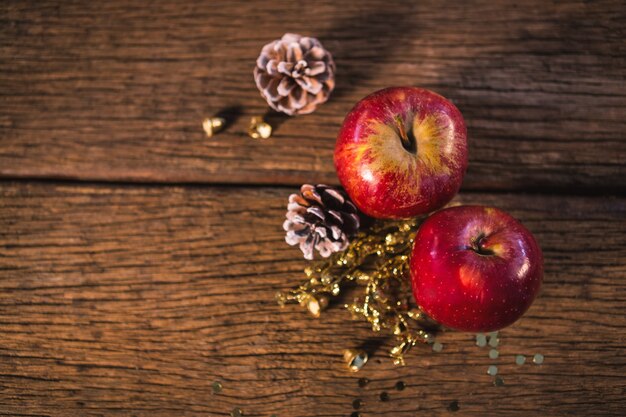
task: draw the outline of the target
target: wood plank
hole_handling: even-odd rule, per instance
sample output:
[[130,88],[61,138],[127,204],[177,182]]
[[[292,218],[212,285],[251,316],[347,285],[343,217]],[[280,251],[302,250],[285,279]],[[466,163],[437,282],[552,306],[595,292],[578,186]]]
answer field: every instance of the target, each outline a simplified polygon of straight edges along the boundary
[[[289,189],[109,186],[25,183],[2,183],[0,193],[0,414],[89,416],[102,414],[147,416],[168,415],[227,416],[234,407],[241,407],[247,416],[348,416],[355,397],[364,400],[363,416],[449,415],[448,404],[458,400],[459,415],[497,415],[604,416],[625,414],[626,246],[626,199],[555,196],[464,193],[458,201],[494,205],[510,211],[534,231],[545,253],[546,276],[541,295],[522,320],[501,332],[500,357],[494,361],[487,358],[488,349],[475,347],[472,334],[448,332],[440,336],[444,352],[434,353],[424,345],[409,354],[407,367],[395,369],[384,353],[391,345],[383,339],[373,339],[365,322],[353,322],[346,311],[335,305],[317,321],[295,306],[280,310],[272,295],[299,282],[304,264],[297,249],[285,245],[281,225]],[[360,374],[349,374],[342,366],[341,351],[363,343],[383,344]],[[496,388],[485,370],[495,362],[506,385]],[[539,366],[528,363],[535,353],[545,354],[545,363]],[[211,386],[215,380],[223,382],[223,393],[213,396]],[[514,354],[527,355],[527,365],[514,365]],[[390,395],[390,402],[380,402],[377,395],[385,389]],[[357,387],[359,376],[372,380],[366,388]],[[403,392],[392,389],[400,379],[408,385]]]
[[[529,189],[571,187],[586,190],[609,189],[625,191],[626,117],[624,82],[626,78],[625,9],[622,1],[567,2],[527,1],[523,3],[483,0],[446,2],[445,8],[436,1],[365,0],[350,2],[319,0],[312,4],[276,1],[219,1],[203,2],[153,1],[148,5],[116,0],[105,3],[42,1],[4,1],[0,9],[0,176],[6,178],[65,178],[112,181],[289,184],[308,182],[337,182],[331,160],[334,141],[343,118],[355,102],[374,90],[393,85],[416,85],[430,88],[452,99],[465,115],[469,128],[471,155],[465,189]],[[335,56],[338,67],[337,90],[330,101],[312,115],[289,119],[273,118],[277,133],[267,141],[254,141],[245,134],[250,116],[265,113],[266,106],[254,86],[251,71],[261,46],[286,32],[298,32],[319,37]],[[234,122],[224,132],[210,140],[202,133],[201,120],[224,110]]]

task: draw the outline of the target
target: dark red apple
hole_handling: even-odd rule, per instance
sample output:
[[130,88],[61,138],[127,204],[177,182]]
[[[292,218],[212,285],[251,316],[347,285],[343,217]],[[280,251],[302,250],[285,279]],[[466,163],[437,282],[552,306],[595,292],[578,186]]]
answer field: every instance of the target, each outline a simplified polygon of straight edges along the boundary
[[362,212],[372,217],[390,219],[413,217],[442,207],[458,192],[467,166],[468,156],[466,128],[462,115],[452,103],[436,93],[423,89],[411,87],[396,87],[379,90],[359,101],[346,117],[337,139],[334,156],[335,167],[340,181],[352,200]]
[[417,302],[425,312],[439,323],[458,330],[476,332],[494,331],[510,325],[522,316],[530,306],[538,293],[543,275],[543,258],[541,250],[532,234],[519,222],[504,211],[494,208],[478,206],[457,206],[436,212],[426,219],[417,232],[410,262],[411,277],[413,292]]

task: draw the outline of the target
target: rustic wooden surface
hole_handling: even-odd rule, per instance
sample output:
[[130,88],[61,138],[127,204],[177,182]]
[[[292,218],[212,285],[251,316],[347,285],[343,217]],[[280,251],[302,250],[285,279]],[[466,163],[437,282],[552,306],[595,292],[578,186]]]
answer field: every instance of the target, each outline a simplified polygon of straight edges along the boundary
[[[312,181],[336,183],[331,152],[342,119],[356,101],[375,90],[392,85],[417,85],[435,90],[455,101],[463,113],[469,128],[471,155],[465,189],[514,189],[572,187],[587,190],[616,187],[626,191],[624,160],[626,153],[626,94],[623,86],[626,78],[626,11],[622,0],[555,2],[540,0],[495,2],[491,0],[439,2],[434,1],[364,0],[349,2],[318,0],[312,3],[281,1],[248,2],[231,0],[204,2],[155,1],[59,2],[45,1],[4,1],[0,7],[0,175],[6,178],[61,178],[134,181],[290,184]],[[272,118],[277,131],[272,139],[258,143],[245,135],[250,116],[264,113],[267,107],[255,88],[251,72],[262,45],[290,31],[317,36],[334,55],[338,65],[337,90],[329,102],[312,115],[289,119]],[[205,117],[224,111],[233,123],[213,140],[206,140],[200,124]]]
[[[493,362],[487,358],[488,349],[475,347],[472,334],[450,332],[440,338],[445,348],[439,355],[422,346],[410,354],[406,368],[394,368],[384,351],[390,347],[386,342],[360,374],[351,374],[342,368],[341,350],[367,342],[372,334],[365,323],[350,321],[349,314],[337,305],[318,321],[294,306],[281,310],[273,300],[273,294],[300,281],[302,265],[297,250],[284,244],[281,223],[287,189],[57,185],[46,183],[4,183],[0,192],[0,241],[3,277],[0,283],[0,371],[2,410],[8,414],[47,415],[199,415],[224,416],[239,405],[248,416],[349,416],[353,398],[364,399],[363,416],[449,415],[447,407],[452,400],[459,401],[459,415],[617,415],[625,410],[626,265],[625,198],[604,199],[529,195],[462,194],[458,201],[497,205],[519,217],[536,235],[545,253],[546,275],[541,295],[523,319],[501,333],[500,358]],[[506,386],[494,387],[485,369],[496,362]],[[530,364],[530,355],[544,353],[546,362],[540,366]],[[527,354],[529,363],[521,367],[514,365],[514,354]],[[211,384],[218,379],[225,386],[221,395],[212,395]],[[392,400],[385,404],[376,399],[381,390],[388,390]],[[366,389],[357,387],[357,377],[368,377],[372,381]],[[392,390],[398,379],[409,385],[403,393]]]
[[[364,400],[362,416],[514,415],[519,416],[626,416],[626,141],[626,32],[626,9],[622,1],[523,2],[482,0],[441,2],[385,0],[290,2],[286,1],[136,2],[41,1],[3,1],[0,5],[0,416],[166,416],[227,416],[235,406],[256,417],[350,416],[355,397]],[[295,306],[280,310],[273,300],[274,292],[297,284],[305,264],[297,249],[285,245],[281,227],[287,196],[303,182],[337,183],[332,164],[333,141],[344,116],[358,99],[379,88],[399,84],[428,87],[453,99],[465,116],[470,134],[470,167],[458,201],[494,205],[514,213],[536,234],[545,253],[546,276],[542,293],[525,317],[501,334],[500,358],[494,361],[473,343],[473,335],[449,331],[439,337],[445,348],[440,354],[421,346],[410,354],[406,368],[394,368],[385,355],[390,342],[373,336],[365,323],[352,321],[338,304],[317,321]],[[330,100],[311,115],[288,119],[270,115],[276,134],[267,141],[253,141],[245,135],[248,119],[267,110],[252,81],[251,68],[262,45],[288,31],[317,36],[334,55],[338,66],[338,87]],[[376,353],[363,371],[355,376],[342,369],[341,350],[361,345]],[[222,112],[230,122],[226,130],[209,141],[200,127],[203,117]],[[506,385],[496,388],[485,370],[495,362]],[[546,355],[542,366],[529,363],[535,352]],[[527,365],[515,366],[515,354],[526,354]],[[212,395],[213,381],[223,382],[222,394]],[[409,386],[400,393],[392,388],[400,379]],[[377,400],[383,389],[391,393],[389,403]],[[372,380],[366,388],[356,386],[359,376]],[[458,412],[448,410],[451,401],[458,401]]]

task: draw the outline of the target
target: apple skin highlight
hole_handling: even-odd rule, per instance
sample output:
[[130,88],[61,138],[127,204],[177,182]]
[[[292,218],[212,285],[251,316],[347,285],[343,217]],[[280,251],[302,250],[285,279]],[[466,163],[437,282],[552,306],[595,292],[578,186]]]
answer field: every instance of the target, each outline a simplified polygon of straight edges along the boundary
[[457,330],[473,332],[485,332],[498,330],[512,324],[524,314],[538,294],[543,277],[543,254],[532,233],[519,222],[504,211],[494,208],[478,206],[457,206],[438,211],[424,221],[417,233],[410,261],[412,287],[416,301],[425,312],[439,323]]
[[443,206],[459,191],[468,163],[468,151],[466,127],[460,111],[450,102],[441,96],[428,90],[412,87],[392,87],[375,92],[358,102],[346,117],[337,139],[334,155],[334,162],[339,180],[352,200],[362,212],[374,218],[389,219],[407,218],[430,212]]

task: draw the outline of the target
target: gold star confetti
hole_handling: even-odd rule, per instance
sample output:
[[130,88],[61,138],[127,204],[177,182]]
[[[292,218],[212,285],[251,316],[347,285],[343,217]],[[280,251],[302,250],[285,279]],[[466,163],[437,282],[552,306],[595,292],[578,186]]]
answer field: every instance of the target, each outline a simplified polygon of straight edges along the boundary
[[498,346],[499,342],[498,336],[498,332],[491,332],[493,333],[489,333],[489,346],[494,347],[494,348]]
[[213,394],[217,394],[221,392],[223,387],[221,383],[218,381],[217,381],[212,384],[212,390]]
[[499,354],[498,350],[494,349],[491,349],[489,352],[489,358],[492,359],[497,359],[499,355]]
[[459,404],[457,400],[455,400],[450,402],[447,408],[450,411],[455,412],[459,410],[460,409]]

